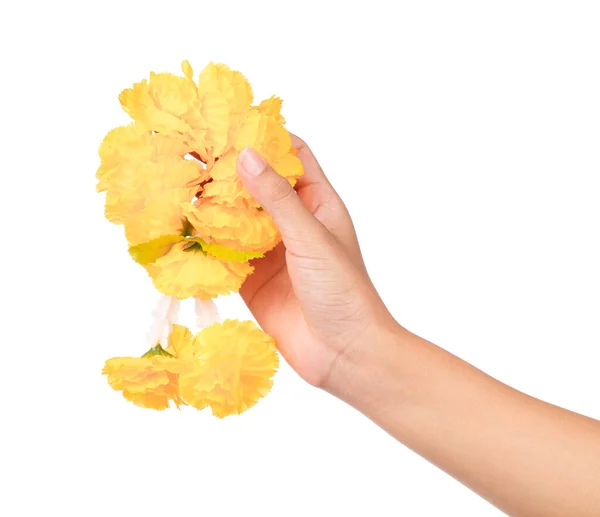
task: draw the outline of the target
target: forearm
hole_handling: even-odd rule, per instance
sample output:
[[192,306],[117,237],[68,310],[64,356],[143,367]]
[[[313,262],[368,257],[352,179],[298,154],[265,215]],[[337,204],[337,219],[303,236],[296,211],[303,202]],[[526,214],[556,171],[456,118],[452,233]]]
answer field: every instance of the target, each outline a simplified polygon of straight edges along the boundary
[[600,422],[556,407],[523,394],[497,381],[465,362],[398,326],[372,335],[371,342],[351,347],[340,359],[331,374],[327,389],[358,409],[403,443],[511,515],[520,516],[585,516],[600,515]]

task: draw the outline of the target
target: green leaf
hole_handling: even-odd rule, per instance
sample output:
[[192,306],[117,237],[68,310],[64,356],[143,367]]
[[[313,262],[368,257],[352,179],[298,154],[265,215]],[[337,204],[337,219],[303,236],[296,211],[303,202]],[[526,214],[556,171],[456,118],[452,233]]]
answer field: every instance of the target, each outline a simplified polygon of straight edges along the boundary
[[199,238],[194,237],[186,239],[199,244],[204,252],[218,259],[223,260],[239,262],[243,263],[256,258],[260,258],[264,256],[264,254],[259,252],[244,252],[228,248],[212,243],[208,243]]
[[173,245],[183,241],[186,241],[192,245],[185,248],[190,250],[194,244],[199,245],[203,252],[221,260],[240,262],[242,263],[257,258],[264,257],[263,253],[257,252],[244,252],[224,247],[213,243],[209,243],[198,237],[185,237],[181,235],[166,235],[138,245],[129,247],[129,252],[132,258],[141,265],[145,265],[150,264],[170,251]]
[[186,238],[180,235],[166,235],[138,245],[129,248],[129,252],[132,258],[141,265],[146,265],[153,262],[167,253],[174,244],[186,240]]
[[174,357],[172,354],[163,349],[161,345],[157,343],[157,345],[149,350],[144,354],[143,353],[142,357],[152,357],[158,355],[168,357]]

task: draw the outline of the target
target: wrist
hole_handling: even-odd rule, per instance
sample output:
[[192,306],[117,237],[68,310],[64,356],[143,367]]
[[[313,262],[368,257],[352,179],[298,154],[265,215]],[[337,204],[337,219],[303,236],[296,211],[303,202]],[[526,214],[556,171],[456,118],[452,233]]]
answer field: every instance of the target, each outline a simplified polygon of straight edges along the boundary
[[373,379],[381,378],[388,372],[392,372],[394,367],[390,362],[398,356],[398,349],[402,348],[407,339],[408,331],[401,326],[387,314],[382,320],[376,322],[358,339],[339,353],[322,388],[337,397],[356,407],[375,395],[372,392],[374,385],[379,384]]

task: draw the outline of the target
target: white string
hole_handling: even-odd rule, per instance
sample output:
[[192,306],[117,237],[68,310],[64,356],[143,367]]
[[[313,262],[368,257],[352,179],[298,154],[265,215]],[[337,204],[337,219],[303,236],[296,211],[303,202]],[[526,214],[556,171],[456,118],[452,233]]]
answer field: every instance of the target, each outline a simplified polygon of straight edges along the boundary
[[172,324],[177,320],[180,304],[180,302],[177,298],[163,295],[162,294],[155,308],[152,312],[152,321],[146,337],[150,347],[154,347],[158,343],[165,349],[168,345],[168,338],[172,328]]
[[198,298],[194,298],[196,319],[196,325],[199,329],[213,325],[215,323],[220,323],[221,319],[216,305],[213,299],[206,300],[202,300]]

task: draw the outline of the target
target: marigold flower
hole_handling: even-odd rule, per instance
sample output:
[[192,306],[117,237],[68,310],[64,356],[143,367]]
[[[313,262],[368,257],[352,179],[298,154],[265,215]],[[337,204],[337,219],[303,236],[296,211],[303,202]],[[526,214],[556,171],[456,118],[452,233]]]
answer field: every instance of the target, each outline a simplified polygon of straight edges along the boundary
[[168,408],[171,400],[178,406],[185,404],[179,394],[178,375],[186,365],[177,359],[177,354],[188,349],[191,345],[193,336],[188,329],[179,325],[173,325],[173,330],[170,336],[168,348],[165,350],[158,344],[141,357],[117,357],[107,360],[102,371],[108,377],[108,382],[113,389],[121,391],[126,399],[141,407],[162,410]]
[[141,209],[127,216],[123,221],[125,228],[125,234],[130,246],[148,242],[156,238],[167,235],[183,235],[186,231],[188,224],[187,220],[182,212],[181,207],[185,200],[189,198],[189,190],[183,189],[174,189],[159,196],[146,198]]
[[210,406],[214,415],[220,418],[233,414],[239,414],[252,406],[269,392],[273,382],[272,378],[278,367],[279,361],[274,340],[250,321],[225,320],[222,324],[218,323],[204,329],[195,336],[192,346],[182,357],[194,356],[195,360],[191,369],[180,375],[179,380],[180,393],[186,403],[199,409]]
[[[253,93],[250,85],[241,72],[234,71],[222,64],[216,64],[210,63],[200,74],[198,84],[198,94],[203,103],[211,106],[208,126],[207,141],[208,153],[216,157],[224,153],[234,142],[253,100]],[[222,104],[224,99],[228,108],[226,118],[223,110],[217,110]],[[189,75],[191,79],[192,73],[190,66]]]
[[190,297],[197,297],[201,299],[209,299],[220,295],[238,291],[246,277],[253,272],[253,267],[246,262],[220,260],[204,252],[200,247],[188,242],[178,242],[164,256],[145,266],[153,280],[155,287],[164,294],[182,299]]
[[280,234],[275,224],[266,212],[252,207],[240,208],[233,208],[216,202],[212,199],[198,201],[195,206],[188,203],[183,206],[183,212],[197,234],[202,238],[210,242],[242,251],[251,251],[264,252],[273,248],[280,240]]

